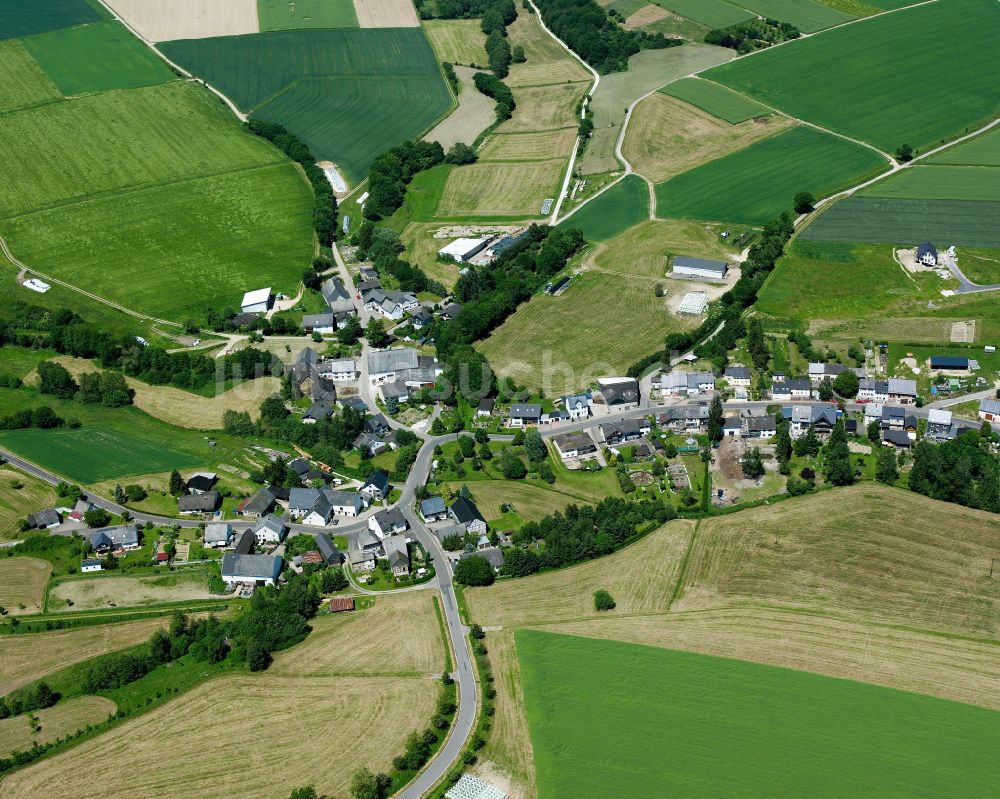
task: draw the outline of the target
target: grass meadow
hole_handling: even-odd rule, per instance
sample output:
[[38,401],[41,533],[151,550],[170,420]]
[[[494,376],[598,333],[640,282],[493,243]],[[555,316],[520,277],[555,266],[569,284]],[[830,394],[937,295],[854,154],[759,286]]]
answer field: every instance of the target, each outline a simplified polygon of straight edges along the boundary
[[8,612],[19,614],[40,612],[42,599],[45,587],[52,569],[51,565],[48,561],[27,557],[11,557],[0,560],[0,606],[7,608]]
[[722,0],[660,0],[657,4],[669,11],[681,16],[686,17],[712,28],[726,27],[749,19],[751,15],[742,7]]
[[504,80],[511,87],[554,85],[569,82],[589,82],[591,77],[578,61],[556,42],[542,28],[535,14],[519,13],[517,19],[508,27],[507,31],[511,46],[519,45],[524,48],[526,59],[523,63],[511,65],[509,77]]
[[559,157],[543,161],[523,162],[481,162],[456,168],[449,175],[437,209],[438,217],[484,216],[489,217],[530,217],[539,215],[542,200],[556,196],[562,182],[565,161]]
[[973,165],[982,166],[1000,166],[1000,129],[994,129],[989,132],[943,151],[922,162],[928,164]]
[[439,60],[453,64],[472,65],[485,65],[487,58],[485,47],[485,35],[482,31],[480,20],[472,19],[423,20],[422,26]]
[[33,743],[43,745],[72,733],[90,724],[98,724],[116,711],[116,704],[106,698],[94,696],[82,696],[67,700],[49,708],[37,711],[33,714],[39,725],[38,733],[33,729],[27,715],[20,715],[0,720],[0,757],[6,757],[13,752],[30,750]]
[[602,797],[612,795],[650,797],[676,793],[692,797],[743,796],[800,797],[904,797],[940,795],[991,796],[1000,770],[991,754],[990,741],[1000,734],[1000,715],[995,711],[853,682],[747,662],[634,645],[522,630],[515,635],[540,796]]
[[1000,202],[1000,170],[994,167],[941,165],[937,166],[919,166],[901,171],[858,192],[858,196],[882,197],[900,199],[971,200]]
[[31,56],[20,41],[14,40],[0,41],[0,112],[6,112],[17,108],[60,98],[60,93],[41,67]]
[[758,15],[791,23],[804,32],[811,33],[849,21],[855,16],[816,0],[739,0],[740,5]]
[[84,0],[45,0],[45,2],[19,3],[12,2],[0,4],[0,39],[10,39],[28,36],[55,29],[99,21],[107,15],[97,10],[97,6]]
[[292,2],[285,0],[257,0],[258,19],[261,31],[293,30],[303,28],[358,28],[358,20],[352,0],[296,0]]
[[[906,142],[919,150],[974,129],[996,113],[998,105],[993,76],[1000,65],[1000,50],[994,46],[1000,8],[993,0],[954,0],[932,3],[873,18],[785,46],[777,47],[711,70],[704,76],[737,89],[792,115],[876,145],[886,152],[892,152]],[[941,41],[961,42],[961,47],[940,47]]]
[[614,237],[649,217],[649,190],[644,180],[636,175],[629,175],[604,192],[566,220],[559,224],[563,227],[581,229],[587,241],[603,241]]
[[134,607],[189,600],[200,600],[209,599],[206,574],[198,568],[148,576],[129,576],[107,575],[62,579],[52,585],[49,594],[50,607],[60,607],[66,603],[71,611],[84,611],[105,608],[113,605],[119,607]]
[[693,105],[709,114],[734,125],[755,117],[771,114],[772,110],[766,106],[720,84],[694,77],[686,77],[668,84],[658,91]]
[[885,161],[873,150],[805,126],[798,126],[684,173],[657,186],[657,211],[660,216],[713,220],[760,225],[791,208],[793,196],[800,191],[810,191],[817,197],[824,197],[881,171],[886,167]]
[[55,492],[50,485],[15,469],[7,464],[0,466],[0,541],[20,538],[21,534],[18,527],[19,520],[40,509],[53,506],[56,501]]

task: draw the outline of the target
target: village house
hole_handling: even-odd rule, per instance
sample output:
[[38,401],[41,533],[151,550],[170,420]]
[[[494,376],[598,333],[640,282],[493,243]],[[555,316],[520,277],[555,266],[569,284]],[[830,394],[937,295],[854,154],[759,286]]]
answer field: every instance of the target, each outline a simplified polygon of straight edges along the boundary
[[321,293],[331,312],[336,315],[344,314],[356,316],[357,312],[354,302],[350,294],[340,281],[334,278],[329,278],[321,285]]
[[442,496],[433,496],[421,501],[420,506],[420,513],[424,521],[428,523],[442,521],[446,519],[448,515],[446,505]]
[[706,425],[709,413],[709,405],[700,403],[696,405],[682,405],[669,408],[657,416],[657,425],[661,428],[679,432],[696,432]]
[[859,402],[872,402],[885,403],[889,401],[889,381],[885,380],[864,379],[859,381],[859,389],[856,397]]
[[979,418],[992,423],[1000,421],[1000,400],[992,399],[984,399],[980,401],[978,412]]
[[665,397],[674,396],[696,396],[700,394],[712,392],[715,387],[715,376],[708,372],[692,372],[675,371],[660,375],[660,394]]
[[794,405],[790,410],[790,424],[789,433],[792,439],[796,439],[805,434],[811,425],[819,438],[828,437],[837,421],[837,413],[834,408],[803,405]]
[[509,426],[518,427],[536,426],[540,423],[542,412],[540,404],[532,403],[515,403],[510,406],[509,415]]
[[812,397],[812,383],[806,379],[787,379],[779,383],[773,383],[771,389],[771,398],[779,402],[789,402],[807,400]]
[[596,458],[598,454],[598,448],[590,436],[582,432],[554,437],[553,442],[562,460]]
[[495,401],[491,398],[484,398],[479,403],[477,407],[476,416],[479,418],[487,418],[492,416],[495,404]]
[[273,514],[268,514],[260,519],[251,529],[254,535],[256,543],[260,545],[269,544],[277,545],[284,539],[286,532],[286,527],[283,520],[279,517]]
[[103,565],[101,560],[95,559],[83,559],[81,565],[80,572],[85,573],[99,572],[103,570]]
[[810,381],[815,385],[822,383],[824,379],[828,379],[832,380],[842,373],[848,371],[853,371],[860,378],[866,377],[864,369],[857,368],[853,368],[843,364],[833,363],[818,363],[814,362],[808,364],[808,376]]
[[267,487],[263,487],[250,497],[244,499],[237,505],[236,512],[237,515],[254,518],[259,517],[269,512],[274,506],[276,501],[276,497]]
[[305,424],[315,424],[316,422],[325,420],[329,418],[333,415],[333,407],[327,401],[315,401],[303,412],[302,422]]
[[374,534],[366,530],[357,535],[348,553],[348,562],[352,571],[372,571],[383,551],[381,542]]
[[398,403],[404,403],[408,401],[410,397],[410,388],[404,383],[396,382],[382,383],[378,389],[384,402],[388,403],[392,400]]
[[281,571],[283,562],[281,556],[227,553],[222,557],[221,572],[221,578],[228,584],[247,584],[272,586],[276,584]]
[[302,329],[308,334],[317,333],[324,335],[332,334],[337,328],[335,315],[331,312],[314,314],[303,314],[301,325]]
[[315,536],[315,540],[319,553],[326,564],[338,566],[344,562],[344,556],[326,533],[320,533]]
[[387,475],[380,470],[376,470],[366,481],[360,490],[360,494],[372,502],[384,499],[388,496],[391,490],[391,486]]
[[135,524],[124,524],[90,531],[87,536],[90,547],[95,553],[102,554],[116,550],[123,550],[127,551],[139,549],[139,540],[138,529]]
[[741,388],[745,397],[748,390],[751,386],[752,376],[751,370],[744,366],[734,366],[725,368],[724,377],[730,386],[737,390],[738,395]]
[[741,437],[743,433],[743,423],[739,416],[728,416],[723,419],[722,428],[724,437],[737,438]]
[[950,438],[953,421],[953,414],[951,410],[931,408],[928,412],[926,435],[928,439],[940,441]]
[[381,539],[385,539],[392,535],[403,533],[410,527],[398,506],[381,510],[369,517],[368,524],[369,529]]
[[464,525],[469,532],[479,534],[486,534],[488,530],[486,522],[475,503],[463,497],[459,497],[449,509],[450,516],[458,523]]
[[614,445],[638,439],[650,433],[651,427],[647,419],[628,419],[618,422],[606,423],[599,425],[602,436],[607,444]]
[[639,384],[637,380],[629,378],[606,378],[598,380],[598,388],[609,411],[615,412],[633,409],[639,407],[640,397]]
[[561,398],[562,405],[570,421],[576,421],[588,418],[591,412],[590,405],[590,397],[587,393],[572,395],[566,395]]
[[933,267],[937,266],[939,255],[937,250],[931,242],[925,241],[923,244],[919,245],[916,251],[916,261],[924,266]]
[[882,441],[884,445],[901,449],[909,449],[912,443],[912,440],[905,431],[892,429],[882,431]]
[[234,534],[232,526],[228,523],[213,523],[205,525],[204,540],[204,544],[208,547],[224,549],[228,547],[233,538]]
[[54,508],[48,508],[34,512],[27,517],[27,522],[30,529],[47,529],[59,526],[62,521],[59,512]]
[[178,513],[181,515],[188,515],[212,513],[217,509],[221,501],[221,497],[218,491],[209,491],[202,494],[185,495],[178,498]]
[[767,414],[762,416],[752,416],[744,419],[744,435],[748,438],[769,439],[773,437],[777,434],[777,423],[774,414]]
[[910,404],[916,402],[917,390],[916,380],[906,379],[890,378],[888,381],[888,401],[903,404]]
[[474,552],[464,552],[460,554],[459,560],[464,560],[473,557],[480,557],[484,559],[488,562],[495,572],[499,572],[504,562],[504,553],[502,548],[489,545],[488,538],[485,546],[478,546]]
[[394,576],[399,577],[410,575],[410,560],[408,547],[405,537],[401,535],[394,535],[386,538],[382,543],[386,559]]
[[355,381],[358,376],[358,370],[356,361],[352,359],[331,359],[322,361],[318,366],[318,373],[324,378],[332,382],[342,383]]

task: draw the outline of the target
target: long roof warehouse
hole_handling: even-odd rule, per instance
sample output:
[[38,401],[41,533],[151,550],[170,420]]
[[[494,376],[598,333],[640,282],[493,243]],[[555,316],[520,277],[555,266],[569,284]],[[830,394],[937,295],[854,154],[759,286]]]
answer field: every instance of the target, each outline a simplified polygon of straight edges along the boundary
[[671,275],[684,278],[694,278],[720,281],[724,280],[729,266],[725,262],[682,256],[676,256],[673,261]]

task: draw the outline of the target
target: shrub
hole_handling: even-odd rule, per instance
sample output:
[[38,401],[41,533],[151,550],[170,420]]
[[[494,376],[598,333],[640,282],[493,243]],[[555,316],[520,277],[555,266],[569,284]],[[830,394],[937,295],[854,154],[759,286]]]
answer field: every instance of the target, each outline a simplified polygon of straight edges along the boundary
[[599,589],[593,595],[595,610],[600,611],[606,611],[614,609],[616,605],[615,601],[612,596],[607,590]]

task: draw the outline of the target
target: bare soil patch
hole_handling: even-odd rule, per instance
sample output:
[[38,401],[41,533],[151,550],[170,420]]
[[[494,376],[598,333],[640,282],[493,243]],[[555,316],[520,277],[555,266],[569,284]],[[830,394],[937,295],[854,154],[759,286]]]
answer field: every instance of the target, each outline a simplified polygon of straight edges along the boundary
[[626,30],[630,30],[654,23],[671,16],[667,11],[657,5],[649,4],[639,9],[627,18],[623,26]]

